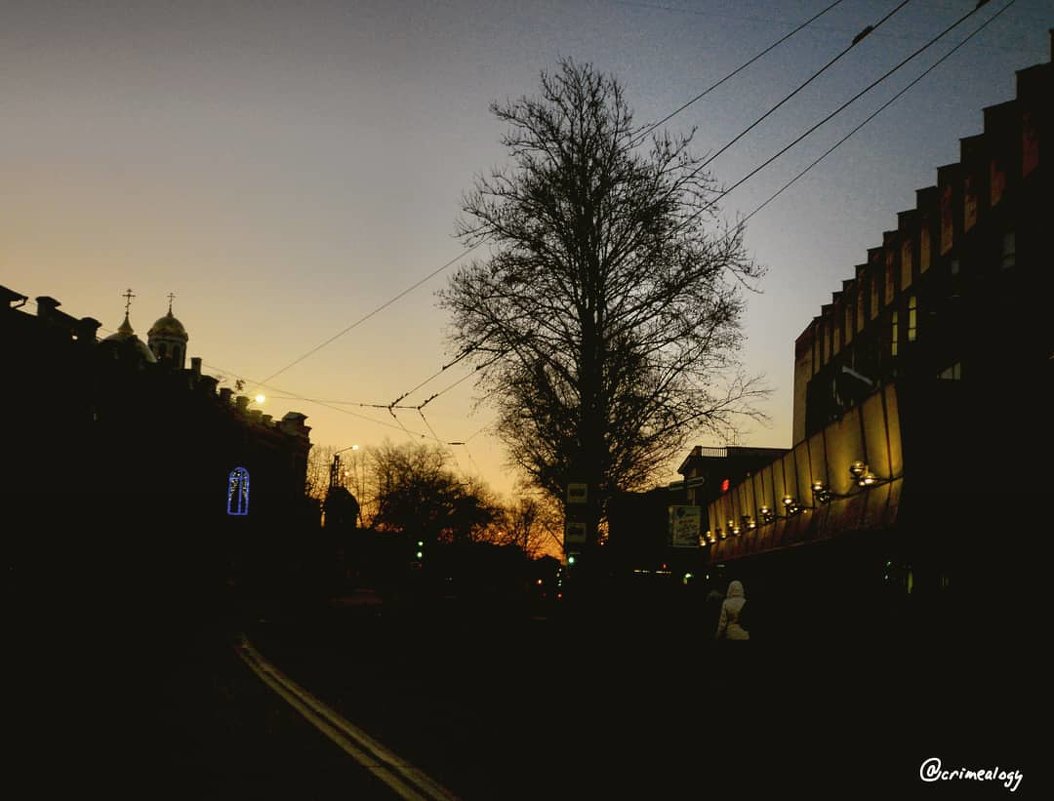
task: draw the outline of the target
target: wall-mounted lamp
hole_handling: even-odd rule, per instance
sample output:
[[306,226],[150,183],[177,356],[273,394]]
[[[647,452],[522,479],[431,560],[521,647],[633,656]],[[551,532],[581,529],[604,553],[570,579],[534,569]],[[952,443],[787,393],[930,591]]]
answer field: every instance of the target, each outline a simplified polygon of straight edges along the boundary
[[861,487],[870,486],[880,482],[880,479],[871,471],[865,462],[857,460],[850,465],[849,471],[851,476],[857,485]]
[[756,528],[756,523],[753,519],[750,514],[742,514],[741,517],[741,529],[752,530]]
[[811,488],[814,499],[818,504],[826,504],[830,502],[831,498],[831,491],[823,481],[816,480],[812,482]]
[[788,517],[792,516],[800,512],[803,509],[796,499],[788,494],[783,496],[782,501]]
[[763,523],[770,523],[775,519],[775,515],[771,508],[766,505],[764,505],[759,508],[759,515]]

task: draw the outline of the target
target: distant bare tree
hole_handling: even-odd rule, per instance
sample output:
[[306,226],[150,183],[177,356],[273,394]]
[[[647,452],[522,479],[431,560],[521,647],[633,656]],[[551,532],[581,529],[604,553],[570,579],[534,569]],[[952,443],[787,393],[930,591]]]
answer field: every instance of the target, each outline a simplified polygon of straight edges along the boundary
[[522,550],[529,558],[534,559],[544,555],[552,555],[559,552],[563,527],[562,512],[548,495],[521,495],[503,509],[488,531],[488,539],[496,544],[514,546]]
[[306,480],[306,492],[308,496],[320,502],[324,502],[330,482],[330,475],[333,455],[336,450],[335,446],[313,445],[310,450],[308,456]]
[[367,459],[369,482],[366,494],[375,508],[371,524],[379,530],[410,533],[437,542],[464,542],[480,539],[498,513],[498,507],[490,492],[477,480],[461,480],[448,468],[449,453],[438,446],[411,443],[397,445],[388,442],[370,449]]
[[688,149],[692,136],[653,135],[645,146],[616,80],[568,60],[555,74],[541,73],[541,95],[490,107],[509,128],[503,139],[514,165],[479,179],[464,201],[458,232],[466,244],[490,243],[490,258],[461,269],[438,296],[453,318],[452,344],[478,366],[479,386],[498,409],[497,433],[509,447],[511,458],[535,486],[562,500],[568,481],[585,481],[601,509],[612,492],[645,486],[702,430],[724,439],[735,431],[738,416],[762,417],[752,403],[766,393],[757,380],[743,376],[735,354],[741,344],[742,291],[764,272],[745,255],[742,226],[721,225],[716,215],[714,181]]

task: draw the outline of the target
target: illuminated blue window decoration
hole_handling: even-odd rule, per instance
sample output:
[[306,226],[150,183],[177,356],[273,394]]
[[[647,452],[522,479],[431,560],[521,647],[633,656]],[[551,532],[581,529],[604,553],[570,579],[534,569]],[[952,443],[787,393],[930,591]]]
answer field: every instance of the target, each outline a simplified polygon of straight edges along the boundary
[[237,467],[229,473],[227,497],[227,514],[234,516],[248,516],[249,506],[250,478],[248,470],[243,467]]

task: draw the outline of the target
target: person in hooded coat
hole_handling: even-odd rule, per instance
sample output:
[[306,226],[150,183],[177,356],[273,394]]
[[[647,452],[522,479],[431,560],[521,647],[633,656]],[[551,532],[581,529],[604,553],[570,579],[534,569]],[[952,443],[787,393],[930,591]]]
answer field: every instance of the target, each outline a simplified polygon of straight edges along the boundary
[[721,605],[715,639],[720,640],[732,640],[736,641],[749,640],[750,636],[748,631],[743,626],[743,609],[746,603],[745,593],[742,582],[738,580],[731,580],[725,598]]

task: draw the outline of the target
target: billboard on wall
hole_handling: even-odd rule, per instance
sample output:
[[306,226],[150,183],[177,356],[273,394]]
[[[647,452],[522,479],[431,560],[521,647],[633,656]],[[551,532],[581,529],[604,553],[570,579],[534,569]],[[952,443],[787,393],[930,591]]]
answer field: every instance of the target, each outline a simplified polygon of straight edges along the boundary
[[669,512],[670,542],[672,547],[699,547],[701,530],[701,519],[702,507],[691,505],[670,505]]

